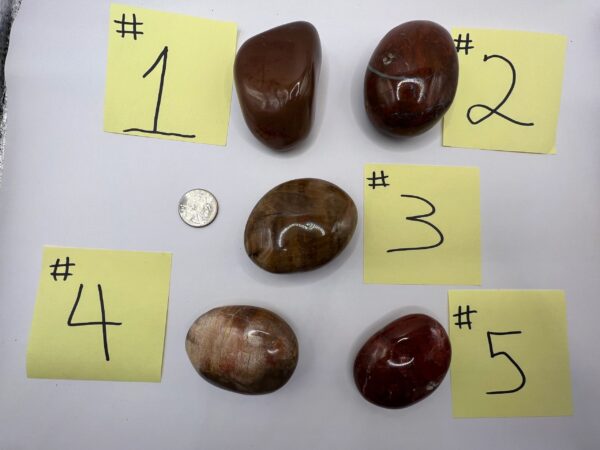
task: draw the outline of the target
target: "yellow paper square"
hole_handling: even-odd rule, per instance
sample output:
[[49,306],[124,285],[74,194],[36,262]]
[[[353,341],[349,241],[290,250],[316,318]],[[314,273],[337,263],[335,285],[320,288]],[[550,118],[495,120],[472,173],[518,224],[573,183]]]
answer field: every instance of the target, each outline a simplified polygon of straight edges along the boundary
[[453,28],[452,33],[458,53],[460,67],[457,94],[450,109],[444,118],[443,133],[443,145],[448,146],[547,154],[556,152],[555,147],[567,37],[542,33],[470,28]]
[[[27,354],[27,375],[31,378],[150,381],[158,382],[161,378],[171,265],[171,254],[158,253],[51,247],[44,247],[41,272]],[[104,309],[105,333],[103,331],[102,308]]]
[[237,28],[235,23],[217,21],[152,10],[119,4],[111,4],[110,11],[108,53],[105,102],[104,131],[209,144],[226,145],[233,77],[233,64],[236,50]]
[[449,291],[449,328],[452,347],[451,378],[453,413],[455,417],[561,416],[572,414],[572,401],[567,332],[565,297],[563,291],[520,291],[480,290],[460,291]]
[[382,164],[365,165],[364,178],[364,282],[369,283],[429,284],[450,284],[479,285],[481,277],[480,235],[480,198],[479,168]]

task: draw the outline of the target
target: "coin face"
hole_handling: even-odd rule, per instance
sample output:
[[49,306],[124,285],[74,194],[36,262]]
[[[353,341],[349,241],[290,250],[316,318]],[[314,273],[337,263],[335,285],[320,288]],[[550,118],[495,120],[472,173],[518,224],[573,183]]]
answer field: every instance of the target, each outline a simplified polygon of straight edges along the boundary
[[213,194],[206,190],[200,189],[194,189],[184,194],[179,202],[179,214],[182,220],[187,224],[193,227],[203,227],[208,225],[214,221],[218,211],[218,203]]

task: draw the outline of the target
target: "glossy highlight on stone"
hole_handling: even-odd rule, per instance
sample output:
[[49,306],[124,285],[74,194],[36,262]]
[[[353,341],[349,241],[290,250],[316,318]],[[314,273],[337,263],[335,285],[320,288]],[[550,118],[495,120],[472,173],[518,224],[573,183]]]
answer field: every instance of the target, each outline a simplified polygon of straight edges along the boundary
[[387,408],[401,408],[412,405],[428,396],[440,385],[448,370],[451,359],[451,348],[448,336],[441,324],[434,319],[424,314],[410,314],[402,317],[390,323],[369,338],[357,354],[354,365],[354,378],[357,387],[365,399],[379,406]]
[[282,387],[292,376],[298,361],[298,346],[297,339],[292,329],[281,317],[266,309],[252,306],[238,305],[214,308],[201,316],[191,325],[186,338],[186,351],[193,366],[204,379],[221,388],[244,394],[263,394],[272,392]]
[[426,131],[439,121],[449,108],[456,93],[459,69],[457,56],[453,40],[449,32],[436,23],[428,21],[411,21],[398,26],[387,33],[375,49],[367,66],[364,83],[364,102],[367,115],[374,126],[386,134],[394,136],[411,136],[420,134]]
[[294,22],[268,30],[249,39],[242,45],[236,56],[234,70],[235,83],[238,97],[245,121],[253,135],[267,146],[277,150],[287,150],[308,136],[313,122],[315,94],[321,65],[321,48],[319,36],[315,27],[307,22]]
[[357,211],[354,202],[342,189],[331,183],[320,179],[305,178],[288,181],[277,186],[262,197],[251,212],[246,225],[244,237],[246,253],[256,264],[265,270],[275,273],[285,273],[312,270],[324,265],[338,255],[347,245],[351,239],[357,224]]

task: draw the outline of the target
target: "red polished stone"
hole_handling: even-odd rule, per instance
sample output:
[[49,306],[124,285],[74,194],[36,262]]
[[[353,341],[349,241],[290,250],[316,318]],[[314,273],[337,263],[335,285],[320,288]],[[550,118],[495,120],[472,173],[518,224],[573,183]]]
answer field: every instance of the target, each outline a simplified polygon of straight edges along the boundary
[[449,368],[451,357],[451,348],[448,336],[441,324],[434,319],[424,314],[413,314],[398,318],[370,337],[357,354],[354,365],[354,378],[357,387],[365,399],[379,406],[390,408],[402,408],[413,404],[428,396],[437,388],[444,378]]
[[307,137],[312,126],[314,114],[314,103],[321,62],[321,48],[319,36],[315,27],[307,22],[294,22],[268,30],[249,39],[241,46],[236,57],[234,71],[236,90],[245,121],[251,132],[264,144],[276,150],[287,150]]
[[430,128],[443,116],[450,106],[455,96],[458,80],[458,60],[452,37],[443,27],[431,21],[411,21],[396,27],[386,34],[373,53],[367,67],[364,83],[364,103],[368,117],[375,127],[384,133],[396,136],[410,136],[422,133]]

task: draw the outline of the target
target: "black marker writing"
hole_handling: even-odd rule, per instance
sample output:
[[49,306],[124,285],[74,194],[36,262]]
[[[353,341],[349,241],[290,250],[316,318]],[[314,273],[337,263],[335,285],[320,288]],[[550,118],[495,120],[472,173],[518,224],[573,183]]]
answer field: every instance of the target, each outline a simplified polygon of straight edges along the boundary
[[[452,315],[458,319],[455,325],[462,329],[463,326],[467,326],[469,330],[472,328],[471,314],[477,313],[477,310],[471,310],[468,304],[465,311],[462,310],[462,305],[459,305],[457,313]],[[462,320],[464,316],[465,320]]]
[[[114,22],[122,26],[115,31],[120,34],[123,39],[126,34],[131,34],[134,40],[137,40],[137,36],[145,33],[137,30],[138,26],[143,24],[143,22],[137,22],[136,15],[132,14],[133,18],[131,22],[127,21],[125,14],[122,14],[121,20],[114,20]],[[132,26],[131,30],[126,29],[128,26]]]
[[463,41],[462,36],[462,34],[459,34],[457,39],[453,39],[456,44],[456,50],[458,54],[462,49],[465,53],[465,55],[468,55],[469,50],[474,48],[476,47],[472,46],[469,45],[473,42],[470,38],[470,34],[466,32],[466,37]]
[[120,322],[110,322],[106,320],[105,304],[104,301],[102,288],[100,284],[97,285],[100,305],[101,313],[101,321],[83,322],[79,322],[77,323],[73,322],[73,317],[79,304],[84,287],[84,285],[80,284],[75,302],[73,306],[67,321],[67,325],[72,327],[81,326],[89,326],[100,325],[102,328],[104,352],[106,361],[110,361],[109,351],[108,347],[107,328],[108,325],[115,326],[119,326],[123,324]]
[[420,215],[406,217],[406,220],[409,221],[419,222],[427,225],[435,230],[439,237],[439,241],[433,245],[417,247],[400,248],[388,249],[387,252],[389,253],[394,252],[416,250],[421,250],[432,249],[437,247],[441,245],[444,241],[444,237],[440,229],[430,222],[422,219],[429,217],[435,214],[436,210],[435,206],[431,202],[424,198],[414,195],[407,195],[401,195],[401,197],[409,198],[413,198],[421,201],[425,203],[430,206],[431,210],[429,213]]
[[371,182],[367,185],[374,189],[377,187],[388,187],[389,185],[390,184],[386,182],[386,179],[390,177],[383,172],[383,169],[378,177],[375,171],[372,172],[372,176],[367,178],[367,180]]
[[162,67],[159,87],[152,130],[148,130],[139,128],[131,128],[123,130],[123,132],[138,132],[150,134],[154,134],[168,136],[175,136],[185,138],[193,138],[196,136],[192,134],[186,134],[158,131],[158,122],[163,93],[164,86],[167,66],[168,48],[166,45],[160,53],[158,57],[148,70],[144,73],[143,78],[146,78],[162,61]]
[[518,392],[520,390],[525,386],[526,382],[526,377],[523,371],[517,362],[507,353],[502,351],[500,352],[495,352],[493,346],[492,340],[492,336],[496,336],[517,335],[523,333],[519,331],[499,332],[495,332],[487,331],[487,337],[491,359],[497,356],[505,356],[512,364],[516,368],[519,373],[521,377],[521,383],[515,388],[506,390],[502,390],[486,392],[486,394],[490,395],[499,394],[506,394]]
[[[512,93],[516,83],[516,71],[514,66],[510,60],[503,56],[499,55],[484,55],[483,61],[486,62],[491,59],[497,58],[507,63],[512,73],[512,79],[510,87],[504,98],[502,100],[496,107],[492,108],[483,104],[476,104],[469,107],[466,114],[467,118],[472,125],[476,125],[488,119],[493,115],[496,115],[514,124],[521,126],[534,126],[533,122],[526,123],[518,121],[498,111],[506,102]],[[470,113],[474,110],[479,108],[489,111],[478,120],[473,120]]]
[[[56,277],[63,277],[63,281],[66,281],[68,277],[74,274],[70,272],[70,268],[75,266],[75,263],[70,262],[70,259],[67,255],[65,263],[61,263],[60,258],[56,260],[56,263],[48,266],[54,270],[50,274],[56,282],[59,279]],[[64,272],[59,272],[59,269],[64,269]]]

